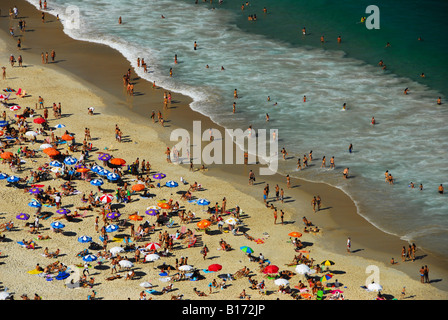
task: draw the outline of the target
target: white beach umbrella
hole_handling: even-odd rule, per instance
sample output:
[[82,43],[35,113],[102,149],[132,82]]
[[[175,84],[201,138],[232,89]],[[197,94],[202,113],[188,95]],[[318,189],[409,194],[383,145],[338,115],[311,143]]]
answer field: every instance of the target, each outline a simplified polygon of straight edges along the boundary
[[232,225],[236,225],[238,221],[237,219],[233,217],[229,217],[229,218],[225,220],[226,223]]
[[155,261],[161,258],[160,257],[160,256],[156,254],[149,254],[145,256],[145,261]]
[[149,282],[145,281],[145,282],[140,283],[140,286],[146,288],[150,288],[154,286]]
[[118,253],[124,252],[125,251],[124,248],[117,246],[115,247],[114,247],[109,250],[111,254],[116,255]]
[[31,136],[34,137],[38,135],[38,133],[34,131],[28,131],[24,134],[27,136]]
[[367,287],[368,290],[371,291],[381,291],[383,288],[380,284],[372,282],[373,283],[370,283]]
[[179,270],[184,271],[190,271],[194,269],[192,266],[188,265],[183,265],[179,267]]
[[41,144],[39,148],[43,150],[49,148],[54,147],[50,144]]
[[124,268],[130,268],[134,266],[134,265],[131,261],[127,260],[121,260],[119,263],[120,266]]
[[310,272],[312,270],[305,264],[300,264],[296,266],[295,271],[299,274],[305,274]]
[[55,173],[62,173],[64,170],[60,167],[53,167],[49,170]]
[[3,291],[1,292],[0,293],[0,300],[5,300],[9,298],[10,298],[11,294],[9,292]]
[[275,284],[279,286],[281,285],[285,286],[289,285],[289,281],[288,280],[283,278],[278,278],[280,279],[276,279],[274,282]]

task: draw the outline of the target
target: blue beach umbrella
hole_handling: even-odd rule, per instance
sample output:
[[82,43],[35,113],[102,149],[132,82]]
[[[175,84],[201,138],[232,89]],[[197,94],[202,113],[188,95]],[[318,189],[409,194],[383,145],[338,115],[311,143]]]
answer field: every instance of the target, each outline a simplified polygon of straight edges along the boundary
[[105,169],[101,169],[97,171],[97,175],[98,174],[102,176],[106,176],[111,173],[111,172]]
[[91,171],[97,173],[98,173],[99,170],[104,170],[102,167],[97,165],[93,165],[91,168]]
[[7,179],[8,177],[8,175],[3,173],[0,173],[0,180]]
[[37,208],[42,206],[43,205],[39,202],[34,200],[30,202],[29,201],[28,206]]
[[16,218],[20,220],[28,220],[30,217],[30,215],[25,213],[21,213],[17,215]]
[[88,262],[96,261],[97,259],[97,257],[95,255],[89,254],[82,257],[83,261]]
[[54,278],[57,280],[63,280],[69,277],[70,275],[69,273],[62,271],[63,272],[59,272],[57,276]]
[[171,188],[173,187],[177,187],[178,185],[178,183],[174,181],[168,181],[167,183],[166,181],[166,186]]
[[78,242],[83,243],[87,243],[92,241],[92,237],[86,236],[82,236],[78,237]]
[[244,246],[240,247],[241,250],[246,253],[252,253],[254,252],[253,249],[247,246]]
[[48,164],[52,167],[62,167],[62,165],[59,161],[55,160],[53,161],[52,161]]
[[66,157],[64,160],[64,163],[67,165],[73,165],[77,163],[77,159],[71,156],[68,156],[70,157]]
[[210,201],[206,199],[198,199],[196,203],[199,205],[204,206],[209,205],[210,203]]
[[156,173],[158,174],[154,174],[153,177],[155,179],[162,179],[166,177],[166,175],[162,173]]
[[159,210],[152,208],[145,211],[145,213],[149,215],[154,216],[158,214],[159,212]]
[[20,179],[19,177],[15,176],[10,176],[7,178],[7,182],[14,183],[18,182]]
[[27,191],[32,194],[37,194],[42,192],[42,189],[35,187],[32,188]]
[[117,174],[113,173],[109,173],[107,176],[107,179],[112,181],[116,181],[119,180],[120,176]]
[[8,125],[8,121],[3,120],[1,121],[0,122],[0,127],[3,127]]
[[56,213],[61,214],[67,214],[71,212],[69,209],[60,209],[56,211]]
[[109,233],[118,231],[119,228],[118,225],[108,225],[107,227],[106,225],[105,231]]
[[64,124],[58,124],[54,126],[57,130],[58,129],[66,127]]
[[55,229],[61,229],[65,227],[65,225],[61,223],[56,221],[56,222],[51,223],[51,227]]
[[94,179],[90,181],[90,184],[96,186],[100,186],[104,184],[104,183],[102,179]]

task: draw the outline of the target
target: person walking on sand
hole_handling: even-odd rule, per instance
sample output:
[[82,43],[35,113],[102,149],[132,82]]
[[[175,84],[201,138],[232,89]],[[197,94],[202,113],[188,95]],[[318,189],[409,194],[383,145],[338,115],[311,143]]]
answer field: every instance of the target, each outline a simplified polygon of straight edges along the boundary
[[3,66],[2,69],[3,73],[2,77],[4,81],[6,78],[6,67]]
[[287,187],[288,189],[291,188],[291,185],[290,182],[291,184],[290,177],[288,174],[286,177],[287,183]]
[[429,269],[427,265],[425,265],[424,268],[424,282],[426,283],[430,283],[429,278]]
[[320,197],[319,195],[316,197],[317,211],[320,211],[322,202]]
[[350,253],[351,253],[351,239],[352,238],[348,237],[347,242],[347,252]]
[[313,206],[313,211],[316,212],[316,208],[317,202],[316,196],[314,196],[311,202],[312,208]]
[[253,171],[251,170],[250,169],[249,176],[249,185],[253,185],[255,181],[255,175]]

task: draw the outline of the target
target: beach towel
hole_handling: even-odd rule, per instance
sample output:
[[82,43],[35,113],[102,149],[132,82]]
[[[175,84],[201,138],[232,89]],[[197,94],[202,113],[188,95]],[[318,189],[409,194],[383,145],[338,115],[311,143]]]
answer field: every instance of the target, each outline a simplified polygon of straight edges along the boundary
[[29,271],[26,273],[33,274],[34,275],[43,273],[43,271],[39,271],[35,269]]

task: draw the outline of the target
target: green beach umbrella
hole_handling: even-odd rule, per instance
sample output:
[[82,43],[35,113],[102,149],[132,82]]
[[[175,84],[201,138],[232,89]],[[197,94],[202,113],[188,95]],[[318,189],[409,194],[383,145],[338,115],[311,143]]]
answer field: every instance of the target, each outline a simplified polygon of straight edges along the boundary
[[241,250],[246,253],[252,253],[254,252],[253,249],[247,246],[244,246],[240,247]]

